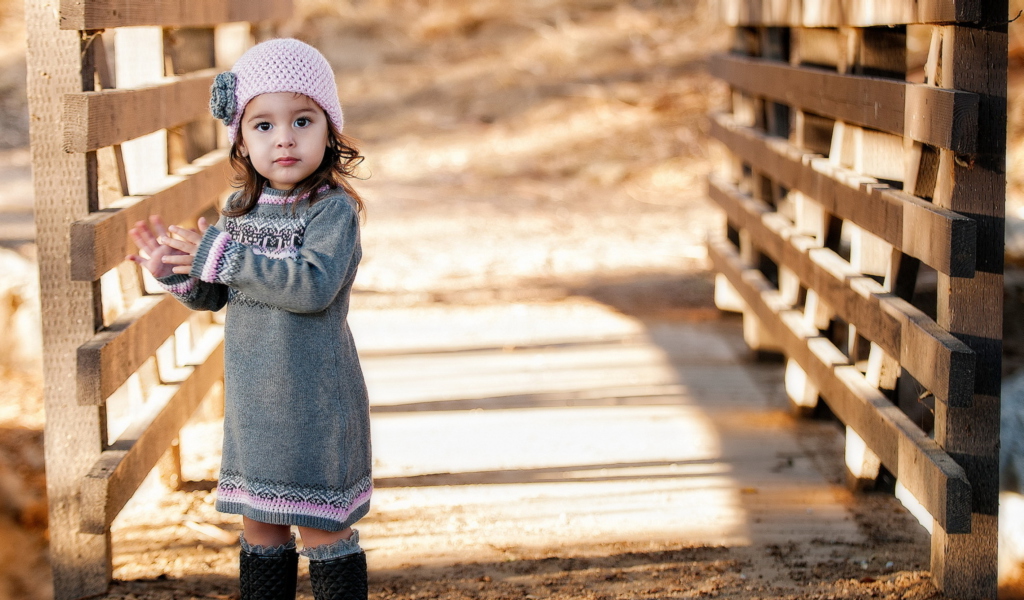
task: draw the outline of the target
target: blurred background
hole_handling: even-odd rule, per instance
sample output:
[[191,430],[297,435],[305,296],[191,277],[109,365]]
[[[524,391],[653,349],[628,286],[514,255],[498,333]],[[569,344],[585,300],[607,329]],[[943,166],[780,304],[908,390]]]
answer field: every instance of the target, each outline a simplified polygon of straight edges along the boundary
[[[317,46],[335,66],[348,134],[358,140],[366,159],[359,189],[367,199],[368,217],[363,229],[364,259],[354,290],[354,309],[560,300],[584,295],[629,315],[698,318],[714,315],[713,281],[703,244],[707,232],[721,226],[721,217],[705,198],[705,179],[719,150],[706,137],[705,115],[727,101],[726,88],[704,72],[708,55],[728,47],[727,30],[714,19],[710,0],[531,0],[296,0],[296,13],[282,31]],[[0,0],[0,540],[0,598],[45,598],[49,594],[46,558],[46,507],[42,444],[43,411],[30,159],[28,148],[24,13],[21,0]],[[1024,101],[1024,33],[1017,22],[1010,27],[1007,241],[1008,263],[1006,375],[1016,371],[1024,351],[1021,303],[1024,280],[1016,271],[1024,261]],[[1011,16],[1024,7],[1024,0],[1011,0]]]

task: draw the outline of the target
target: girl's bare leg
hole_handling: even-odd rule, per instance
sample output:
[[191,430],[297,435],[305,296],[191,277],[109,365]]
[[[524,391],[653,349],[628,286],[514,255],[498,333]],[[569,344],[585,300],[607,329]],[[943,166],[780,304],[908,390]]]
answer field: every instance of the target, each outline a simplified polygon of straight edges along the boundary
[[243,516],[243,528],[245,540],[249,545],[256,546],[273,547],[287,544],[291,539],[291,527],[283,525],[268,524],[253,520]]
[[299,531],[303,542],[302,554],[309,558],[310,581],[315,600],[367,600],[368,592],[366,555],[359,545],[358,532],[351,528],[336,532],[300,527]]
[[312,528],[302,527],[298,527],[299,533],[305,548],[311,548],[334,543],[340,540],[347,540],[351,538],[353,531],[351,527],[340,531],[334,532]]

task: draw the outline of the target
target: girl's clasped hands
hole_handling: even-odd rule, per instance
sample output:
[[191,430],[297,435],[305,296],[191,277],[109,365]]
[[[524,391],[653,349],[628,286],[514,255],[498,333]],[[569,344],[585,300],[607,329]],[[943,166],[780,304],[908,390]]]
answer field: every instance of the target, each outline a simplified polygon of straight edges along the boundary
[[188,229],[174,225],[167,227],[159,215],[154,215],[149,218],[149,222],[139,220],[129,231],[129,235],[139,249],[139,254],[132,254],[125,258],[145,267],[156,279],[174,274],[189,274],[200,242],[209,225],[205,218],[198,219],[198,230]]

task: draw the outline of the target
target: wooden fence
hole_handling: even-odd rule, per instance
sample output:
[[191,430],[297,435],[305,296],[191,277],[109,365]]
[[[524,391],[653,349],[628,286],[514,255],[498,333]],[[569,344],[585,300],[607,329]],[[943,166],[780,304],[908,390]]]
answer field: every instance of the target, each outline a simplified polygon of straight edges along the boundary
[[851,483],[871,486],[883,467],[896,477],[896,495],[926,511],[925,522],[931,522],[933,581],[951,598],[995,598],[1005,165],[1007,6],[1006,0],[719,0],[720,16],[734,29],[732,52],[712,58],[712,72],[731,87],[731,109],[710,116],[711,134],[726,147],[726,160],[709,181],[709,194],[727,215],[726,234],[708,242],[717,272],[716,299],[720,307],[743,312],[745,337],[751,348],[781,352],[787,357],[786,389],[797,411],[810,412],[821,398],[847,428],[846,459]]
[[46,425],[45,441],[51,559],[57,600],[104,593],[111,578],[110,524],[163,455],[170,456],[171,475],[181,477],[175,453],[178,431],[222,377],[223,346],[220,325],[209,315],[192,314],[123,257],[134,249],[126,231],[132,223],[159,213],[170,223],[191,223],[214,207],[230,189],[225,132],[208,113],[209,89],[217,70],[226,68],[258,38],[270,34],[273,23],[291,16],[291,0],[164,0],[156,3],[131,0],[28,0],[26,10],[31,138],[43,322]]

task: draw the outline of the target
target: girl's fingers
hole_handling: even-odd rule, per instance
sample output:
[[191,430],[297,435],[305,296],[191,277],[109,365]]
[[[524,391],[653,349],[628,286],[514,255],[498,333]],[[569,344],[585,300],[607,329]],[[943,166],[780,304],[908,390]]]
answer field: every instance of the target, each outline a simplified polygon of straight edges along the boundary
[[177,266],[172,268],[172,272],[176,274],[182,274],[187,275],[191,273],[191,266]]
[[198,226],[200,234],[204,234],[209,227],[209,223],[207,221],[204,217],[200,217],[198,221]]
[[157,246],[157,243],[145,222],[141,221],[129,231],[133,240],[139,248],[149,252]]
[[166,264],[187,265],[191,265],[193,261],[193,256],[188,254],[175,254],[162,257],[162,262]]
[[187,241],[165,236],[161,236],[157,241],[162,245],[173,248],[190,255],[194,254],[197,250],[196,244]]
[[152,215],[149,219],[155,233],[157,237],[167,236],[167,229],[161,216],[159,215]]
[[192,230],[176,226],[171,226],[169,229],[170,232],[177,235],[181,238],[193,244],[198,244],[202,239],[202,234]]

